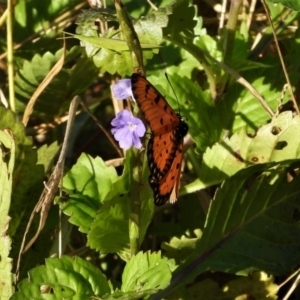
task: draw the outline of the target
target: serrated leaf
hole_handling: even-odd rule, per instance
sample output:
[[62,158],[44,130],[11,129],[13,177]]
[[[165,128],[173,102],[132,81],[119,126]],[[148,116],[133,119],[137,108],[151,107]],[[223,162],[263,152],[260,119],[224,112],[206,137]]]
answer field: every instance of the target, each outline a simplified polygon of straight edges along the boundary
[[65,299],[70,297],[75,300],[89,299],[91,296],[98,295],[103,295],[111,292],[111,288],[104,275],[90,263],[78,257],[74,259],[67,256],[62,256],[60,259],[56,258],[51,258],[46,260],[46,265],[35,268],[29,272],[30,280],[26,279],[20,282],[18,286],[19,291],[12,296],[10,300],[18,300],[45,299],[46,294],[51,294],[51,299]]
[[9,214],[9,210],[11,202],[13,172],[15,161],[15,143],[12,135],[8,131],[4,131],[0,130],[0,202],[0,210],[1,214],[0,223],[0,258],[0,298],[4,300],[8,300],[12,294],[13,290],[13,275],[11,274],[12,264],[12,260],[9,256],[10,251],[11,247],[11,240],[7,232],[9,224],[10,219]]
[[113,167],[107,167],[103,161],[98,157],[94,159],[86,154],[82,154],[75,165],[72,168],[65,176],[63,182],[63,187],[65,191],[69,196],[66,202],[61,203],[61,207],[64,213],[70,216],[70,222],[75,225],[78,226],[80,231],[87,233],[90,229],[93,221],[99,208],[102,204],[105,198],[110,191],[114,182],[118,179],[117,173]]
[[121,194],[118,198],[116,197],[110,201],[107,202],[102,205],[93,222],[88,237],[88,245],[92,248],[104,254],[118,252],[121,257],[126,261],[130,256],[129,224],[129,204],[132,198],[127,194]]
[[[251,270],[260,269],[272,274],[283,274],[290,271],[298,262],[300,258],[299,250],[300,244],[295,238],[300,232],[300,223],[292,218],[292,211],[299,210],[300,206],[298,199],[299,193],[300,176],[298,176],[290,181],[287,179],[289,167],[292,163],[296,169],[299,164],[298,160],[282,162],[282,165],[266,164],[256,165],[240,171],[232,177],[226,180],[217,192],[210,209],[203,234],[195,252],[185,264],[179,268],[184,270],[178,276],[188,279],[207,270],[211,269],[233,273],[247,273]],[[184,269],[187,265],[190,272],[187,273]],[[175,275],[173,283],[177,281]]]
[[[66,55],[66,63],[76,58],[76,63],[69,67],[63,67],[61,71],[56,75],[52,81],[42,93],[35,105],[34,110],[34,115],[41,117],[45,121],[51,121],[69,106],[69,102],[74,96],[83,92],[91,84],[98,73],[97,69],[91,61],[86,57],[77,57],[81,54],[79,47],[73,47]],[[22,68],[18,69],[18,70],[15,82],[15,87],[18,101],[20,101],[18,105],[19,110],[23,108],[20,102],[26,105],[34,92],[61,56],[62,48],[54,54],[47,52],[42,56],[36,54],[31,61],[24,61]]]
[[[91,15],[86,17],[89,21],[89,27],[85,22],[82,16],[82,21],[77,28],[76,32],[87,37],[99,37],[112,39],[110,49],[100,48],[89,43],[83,43],[89,56],[91,55],[96,66],[100,68],[101,72],[105,72],[106,71],[112,74],[118,73],[122,76],[129,75],[132,73],[133,68],[130,51],[121,51],[118,47],[114,48],[113,44],[116,42],[120,43],[124,41],[121,33],[117,30],[113,30],[113,28],[108,29],[108,31],[101,35],[98,34],[94,27],[90,24]],[[134,28],[139,38],[141,45],[151,45],[154,49],[147,50],[143,50],[143,55],[144,63],[153,57],[153,53],[159,52],[154,47],[159,46],[162,41],[162,27],[166,26],[168,19],[167,15],[170,13],[170,7],[168,6],[164,8],[160,8],[149,15],[134,22]],[[91,14],[91,11],[86,11],[82,14]],[[95,17],[94,13],[92,17]]]
[[[10,206],[9,215],[11,219],[9,225],[8,233],[13,238],[14,246],[11,250],[10,255],[13,259],[17,259],[23,235],[28,221],[28,217],[37,201],[43,188],[44,170],[42,165],[37,165],[37,151],[33,148],[32,139],[26,136],[24,125],[20,122],[16,122],[16,117],[13,112],[2,107],[0,107],[0,130],[9,129],[17,146],[15,152],[15,166],[13,172],[11,202],[14,204]],[[21,265],[21,270],[26,273],[30,267],[40,263],[44,259],[38,255],[41,248],[37,242],[34,252],[28,251],[25,255]],[[43,240],[43,247],[49,249],[50,242],[48,237],[47,241]],[[33,226],[32,231],[37,229]],[[26,266],[22,264],[26,261]],[[22,277],[23,273],[21,272],[20,276]],[[30,230],[29,235],[32,234]]]
[[174,269],[174,262],[165,258],[161,258],[160,252],[156,253],[150,253],[150,251],[145,253],[140,252],[136,255],[131,258],[126,265],[122,277],[122,285],[121,289],[123,292],[132,291],[143,289],[143,290],[152,289],[161,289],[165,288],[169,284],[171,277],[171,270]]
[[[188,37],[194,37],[195,33],[194,29],[198,23],[197,16],[197,8],[195,5],[191,5],[191,1],[179,0],[174,3],[172,15],[170,16],[168,26],[164,31],[164,36],[170,36],[172,40],[177,39],[182,39],[181,34]],[[201,29],[198,27],[197,32]],[[201,26],[201,22],[197,25]]]
[[276,117],[274,117],[270,123],[263,126],[259,129],[254,137],[249,137],[243,129],[238,133],[234,134],[231,138],[226,138],[221,144],[215,144],[212,148],[208,148],[203,157],[203,161],[200,173],[199,179],[184,188],[188,189],[201,189],[205,187],[217,184],[221,182],[238,171],[250,165],[257,163],[262,163],[275,161],[277,162],[300,157],[300,141],[294,138],[300,130],[300,120],[299,116],[293,117],[292,112],[288,111],[282,113]]
[[[144,187],[141,181],[137,182],[135,180],[133,174],[137,172],[132,169],[137,159],[135,150],[126,151],[126,157],[124,163],[124,171],[121,177],[113,185],[110,192],[107,196],[107,201],[100,208],[95,218],[88,236],[88,245],[93,248],[102,253],[112,253],[117,252],[126,262],[131,257],[132,253],[130,238],[136,234],[140,244],[142,242],[148,226],[153,216],[154,208],[152,192],[149,187]],[[137,212],[133,210],[132,205],[137,201],[141,205]],[[142,182],[145,178],[146,170],[145,167],[142,177]],[[133,227],[137,226],[137,228],[130,227],[134,222],[139,222]],[[137,230],[139,232],[131,232]]]

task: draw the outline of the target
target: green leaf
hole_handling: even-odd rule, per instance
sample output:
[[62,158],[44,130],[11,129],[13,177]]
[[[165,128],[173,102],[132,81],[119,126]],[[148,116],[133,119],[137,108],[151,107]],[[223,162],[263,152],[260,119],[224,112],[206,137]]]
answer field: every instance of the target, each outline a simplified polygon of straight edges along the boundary
[[[294,239],[300,234],[300,225],[298,221],[292,218],[292,212],[300,209],[299,198],[300,175],[288,181],[289,166],[294,163],[293,169],[298,167],[299,161],[284,161],[281,165],[273,163],[256,165],[240,171],[232,177],[226,180],[216,194],[211,206],[202,236],[193,254],[180,268],[181,272],[176,270],[176,275],[173,280],[175,287],[177,282],[177,277],[189,279],[207,270],[211,269],[233,273],[247,273],[252,270],[260,269],[272,274],[284,274],[291,271],[300,259],[299,248],[299,242]],[[280,264],[274,263],[280,261]]]
[[[168,27],[164,31],[164,36],[171,36],[173,41],[175,39],[180,39],[181,34],[188,37],[194,37],[195,33],[194,29],[197,25],[198,21],[197,16],[198,15],[197,10],[197,5],[191,5],[193,1],[179,0],[173,4],[173,10],[172,14],[169,19]],[[198,24],[201,26],[201,22]],[[200,28],[196,29],[199,31]]]
[[94,159],[86,154],[82,154],[75,165],[72,168],[65,176],[63,182],[63,187],[65,191],[69,196],[66,202],[61,203],[61,207],[64,213],[70,216],[70,222],[75,225],[78,226],[80,231],[87,233],[90,229],[99,208],[112,188],[112,184],[118,179],[117,173],[113,167],[107,167],[103,161],[98,157]]
[[126,265],[122,277],[122,285],[121,290],[124,292],[133,291],[142,289],[145,290],[150,289],[157,290],[162,289],[168,286],[170,282],[171,276],[171,272],[174,268],[174,262],[165,258],[161,258],[160,252],[156,253],[151,253],[149,251],[145,253],[140,252],[135,256],[130,259]]
[[38,154],[38,158],[37,165],[43,165],[46,174],[48,170],[49,171],[50,168],[53,163],[53,160],[54,158],[57,154],[60,147],[59,147],[57,142],[54,142],[50,145],[44,144],[43,146],[39,148],[37,154]]
[[[11,249],[10,256],[15,260],[17,259],[25,228],[28,222],[28,218],[39,198],[41,192],[43,188],[44,172],[42,165],[37,165],[37,151],[33,148],[32,139],[26,136],[24,125],[20,122],[16,121],[16,117],[13,112],[2,107],[0,107],[0,130],[10,129],[9,130],[14,138],[16,146],[15,153],[15,164],[13,172],[11,202],[9,214],[10,218],[11,218],[8,231],[13,240],[14,247]],[[34,252],[28,251],[24,256],[24,258],[21,263],[21,277],[27,272],[29,268],[41,263],[43,261],[43,257],[39,255],[42,247],[49,249],[51,241],[49,241],[49,235],[47,241],[42,241],[42,244],[36,243]],[[33,224],[32,231],[29,232],[29,235],[36,230],[35,224]]]
[[[101,48],[118,51],[129,51],[128,44],[124,41],[115,39],[111,39],[100,37],[92,37],[76,34],[73,35],[73,37],[78,39],[83,42],[88,43],[99,48]],[[158,45],[144,44],[140,46],[144,49],[160,48],[159,47]]]
[[[124,40],[120,31],[109,28],[104,34],[98,34],[94,26],[91,22],[91,19],[96,18],[96,14],[91,11],[85,11],[81,16],[81,17],[78,21],[78,26],[75,33],[88,37],[96,38],[99,37],[107,39],[111,39],[109,49],[93,45],[93,44],[86,42],[82,44],[86,49],[88,55],[93,57],[93,60],[96,66],[103,72],[108,72],[112,74],[118,73],[122,76],[129,75],[132,73],[133,68],[130,51],[122,51],[124,48],[119,48],[118,44]],[[143,55],[144,63],[153,57],[153,54],[158,52],[157,48],[162,41],[162,27],[166,27],[168,20],[167,14],[170,14],[170,8],[168,5],[167,7],[158,9],[147,16],[134,22],[134,28],[139,38],[141,45],[149,45],[154,49],[143,50]],[[114,14],[110,13],[109,14],[112,18]],[[99,16],[101,16],[103,12],[99,12]],[[105,11],[105,15],[107,15],[107,11]]]
[[197,243],[201,238],[202,233],[201,233],[200,229],[196,229],[195,232],[196,238],[188,238],[185,236],[181,236],[180,238],[174,237],[171,239],[169,243],[164,242],[161,247],[162,247],[162,249],[166,251],[168,257],[173,258],[178,262],[182,261],[191,254],[195,250]]
[[292,9],[296,11],[300,11],[300,3],[299,1],[291,0],[267,0],[270,2],[277,3],[281,3],[282,5]]
[[1,214],[0,223],[0,232],[2,233],[0,236],[0,258],[0,298],[4,300],[8,300],[13,292],[13,275],[11,274],[12,260],[9,256],[9,254],[11,247],[11,240],[7,233],[8,228],[10,219],[9,215],[9,211],[11,200],[13,172],[15,161],[15,143],[13,137],[9,132],[0,130],[0,158],[1,156],[0,165],[0,210]]
[[[54,78],[47,88],[43,91],[35,105],[33,115],[41,117],[45,121],[51,121],[67,108],[71,99],[75,96],[83,92],[91,84],[98,74],[98,70],[88,58],[83,56],[78,58],[80,54],[80,47],[74,47],[69,51],[67,51],[65,66]],[[60,58],[62,54],[62,48],[54,54],[47,52],[42,56],[35,54],[31,61],[24,61],[23,65],[17,72],[15,83],[15,87],[18,103],[17,111],[22,111],[35,91],[54,65]],[[76,63],[66,67],[67,63],[74,60],[76,57]]]
[[117,252],[123,259],[127,260],[130,256],[129,224],[129,204],[132,198],[127,194],[122,194],[117,198],[116,196],[110,201],[104,203],[97,214],[94,221],[91,226],[91,230],[88,236],[88,245],[92,248],[104,254]]
[[18,286],[19,290],[11,298],[11,300],[30,300],[35,299],[37,300],[51,297],[51,299],[66,299],[70,297],[75,300],[90,299],[90,296],[97,295],[103,295],[111,292],[111,287],[104,275],[90,263],[78,257],[74,259],[67,256],[64,256],[59,259],[57,258],[51,258],[46,260],[46,265],[35,268],[29,272],[29,276],[30,280],[26,279],[20,282]]
[[[135,163],[139,158],[134,150],[126,151],[126,158],[124,162],[124,171],[121,177],[113,184],[110,192],[107,196],[106,200],[99,210],[88,235],[88,245],[92,248],[103,253],[112,253],[116,252],[126,261],[131,258],[132,253],[130,237],[134,236],[138,234],[139,243],[141,244],[145,235],[148,226],[152,219],[154,208],[152,192],[149,187],[144,185],[143,182],[148,174],[144,163],[143,173],[138,183],[135,180],[133,167]],[[132,204],[137,201],[141,204],[140,211],[132,211]],[[133,222],[137,228],[129,227]],[[139,232],[131,232],[136,229]],[[136,216],[137,212],[140,215]]]
[[270,162],[276,161],[277,162],[300,157],[300,142],[295,138],[300,129],[300,120],[299,116],[293,117],[292,112],[288,111],[282,113],[273,119],[270,123],[263,126],[259,129],[254,137],[249,137],[243,129],[238,133],[234,134],[231,138],[226,138],[221,144],[215,144],[212,148],[208,148],[203,157],[203,161],[199,177],[199,179],[184,188],[188,191],[200,189],[220,183],[240,170],[247,167],[252,164]]

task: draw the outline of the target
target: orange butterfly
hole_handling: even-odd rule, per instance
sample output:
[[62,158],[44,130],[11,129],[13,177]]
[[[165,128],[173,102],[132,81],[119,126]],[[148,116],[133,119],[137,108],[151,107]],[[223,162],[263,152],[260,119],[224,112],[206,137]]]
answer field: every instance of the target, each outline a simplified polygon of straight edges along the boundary
[[183,139],[188,131],[188,126],[179,114],[176,114],[164,98],[149,81],[139,74],[133,73],[131,77],[132,87],[132,91],[138,105],[151,129],[152,134],[148,144],[147,154],[148,158],[148,164],[150,171],[149,182],[154,194],[154,203],[157,205],[162,205],[169,200],[172,204],[177,200],[180,180],[181,165],[183,156]]

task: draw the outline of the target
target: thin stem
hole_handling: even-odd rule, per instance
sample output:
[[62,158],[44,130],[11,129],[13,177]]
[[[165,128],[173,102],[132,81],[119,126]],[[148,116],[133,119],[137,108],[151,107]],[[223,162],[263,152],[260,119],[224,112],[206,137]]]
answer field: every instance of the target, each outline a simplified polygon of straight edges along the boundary
[[8,11],[7,20],[7,54],[8,74],[9,95],[9,101],[11,109],[14,113],[16,109],[15,105],[15,101],[14,80],[14,73],[13,52],[13,5],[12,0],[8,0],[7,5],[7,13]]
[[232,2],[231,0],[231,5],[228,18],[228,24],[227,22],[225,33],[223,46],[224,48],[224,61],[225,63],[232,59],[231,58],[231,57],[234,45],[236,28],[237,28],[238,18],[240,8],[242,4],[242,0],[233,0]]
[[256,4],[257,0],[251,0],[251,2],[249,12],[247,19],[247,28],[249,31],[251,24],[252,20],[255,9]]
[[288,86],[291,98],[294,104],[294,108],[296,109],[298,115],[300,114],[298,106],[293,92],[291,83],[285,65],[280,48],[273,24],[273,23],[270,17],[269,11],[266,4],[265,0],[262,0],[262,3],[266,12],[267,17],[271,27],[274,39],[280,60]]
[[8,13],[8,9],[6,9],[2,15],[0,17],[0,29],[2,27],[7,17]]

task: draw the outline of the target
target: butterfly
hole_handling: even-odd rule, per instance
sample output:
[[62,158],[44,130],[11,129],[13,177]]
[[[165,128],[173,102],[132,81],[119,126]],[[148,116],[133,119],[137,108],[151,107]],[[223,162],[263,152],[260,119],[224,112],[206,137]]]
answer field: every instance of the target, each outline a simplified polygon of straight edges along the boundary
[[181,167],[183,156],[183,139],[188,131],[188,125],[179,114],[175,113],[165,99],[151,83],[144,77],[134,72],[131,77],[132,89],[133,95],[152,132],[151,136],[149,140],[147,149],[148,165],[150,170],[149,183],[154,193],[154,201],[155,205],[162,205],[169,200],[172,204],[177,200],[180,180]]

